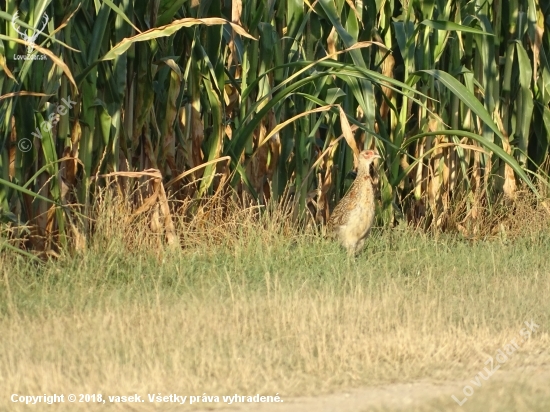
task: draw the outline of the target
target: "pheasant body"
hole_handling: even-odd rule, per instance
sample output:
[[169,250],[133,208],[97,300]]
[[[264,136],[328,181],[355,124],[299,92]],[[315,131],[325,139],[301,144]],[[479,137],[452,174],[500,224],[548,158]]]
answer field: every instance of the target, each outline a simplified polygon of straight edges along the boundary
[[359,153],[359,159],[358,174],[349,191],[341,200],[335,208],[328,222],[328,229],[339,239],[341,243],[347,250],[350,255],[355,255],[363,248],[365,240],[374,222],[375,214],[375,198],[373,185],[369,170],[372,162],[375,158],[380,157],[374,151],[369,150]]

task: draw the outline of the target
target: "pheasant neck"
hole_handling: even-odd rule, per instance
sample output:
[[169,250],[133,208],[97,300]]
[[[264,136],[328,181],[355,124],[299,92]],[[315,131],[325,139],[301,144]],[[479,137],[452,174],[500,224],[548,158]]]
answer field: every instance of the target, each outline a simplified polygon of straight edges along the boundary
[[359,168],[357,178],[367,180],[371,178],[370,173],[370,164],[363,168]]

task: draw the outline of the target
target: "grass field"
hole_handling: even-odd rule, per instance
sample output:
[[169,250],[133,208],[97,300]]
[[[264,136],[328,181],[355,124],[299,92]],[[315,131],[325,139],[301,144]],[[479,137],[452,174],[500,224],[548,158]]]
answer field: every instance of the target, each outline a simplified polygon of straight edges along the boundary
[[[156,241],[137,225],[132,228],[114,224],[116,217],[98,225],[91,241],[74,255],[63,255],[42,266],[3,250],[0,256],[0,410],[73,410],[76,404],[26,406],[10,402],[11,395],[69,394],[140,395],[147,400],[132,410],[154,410],[146,394],[213,395],[278,395],[283,399],[326,394],[354,388],[415,382],[446,382],[446,389],[435,399],[429,399],[414,410],[548,410],[550,396],[547,381],[528,371],[548,370],[550,335],[550,229],[534,221],[542,229],[512,239],[504,238],[473,242],[454,235],[427,236],[404,227],[374,232],[363,254],[351,260],[333,243],[307,230],[301,233],[277,221],[253,223],[246,215],[227,226],[212,223],[212,227],[181,226],[184,248],[175,250],[154,245]],[[487,359],[514,339],[518,342],[518,350],[468,400],[461,408],[450,396],[463,399],[462,388],[484,368]],[[539,325],[529,338],[521,341],[525,320]],[[172,410],[177,405],[159,404],[157,410]],[[196,404],[203,407],[220,408],[221,404]],[[90,410],[92,405],[80,404],[80,409]]]

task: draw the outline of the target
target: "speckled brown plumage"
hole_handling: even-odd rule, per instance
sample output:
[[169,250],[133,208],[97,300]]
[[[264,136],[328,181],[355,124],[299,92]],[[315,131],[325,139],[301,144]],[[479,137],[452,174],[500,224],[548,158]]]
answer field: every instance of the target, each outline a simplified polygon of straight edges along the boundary
[[328,228],[329,232],[336,236],[344,247],[345,247],[350,255],[355,255],[362,249],[366,238],[373,224],[375,215],[375,199],[374,190],[370,173],[370,165],[374,159],[380,157],[377,153],[371,150],[366,150],[359,153],[358,168],[358,174],[349,191],[341,200],[335,208],[328,222]]

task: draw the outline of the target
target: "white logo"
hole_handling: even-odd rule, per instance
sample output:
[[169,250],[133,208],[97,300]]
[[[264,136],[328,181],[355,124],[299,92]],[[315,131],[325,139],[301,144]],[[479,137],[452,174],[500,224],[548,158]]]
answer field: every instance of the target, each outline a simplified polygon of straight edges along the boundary
[[20,31],[18,25],[16,25],[15,21],[18,17],[18,11],[13,16],[11,22],[12,26],[15,30],[22,38],[24,40],[28,42],[27,49],[27,55],[31,54],[33,51],[35,46],[35,42],[38,37],[38,35],[42,33],[46,26],[49,20],[49,18],[45,12],[42,17],[43,23],[42,27],[38,30],[34,29],[32,35],[29,35],[24,32]]

